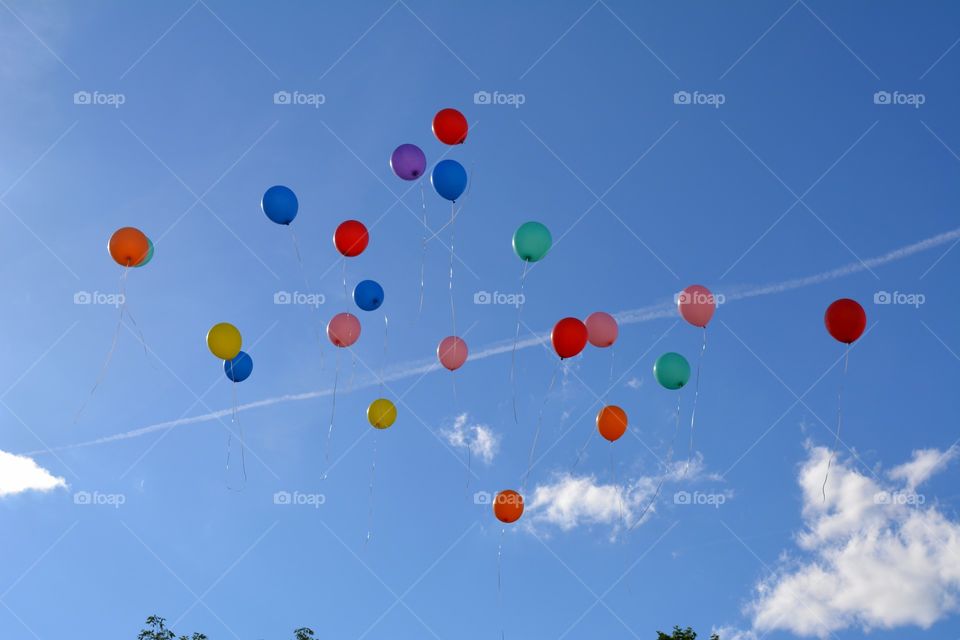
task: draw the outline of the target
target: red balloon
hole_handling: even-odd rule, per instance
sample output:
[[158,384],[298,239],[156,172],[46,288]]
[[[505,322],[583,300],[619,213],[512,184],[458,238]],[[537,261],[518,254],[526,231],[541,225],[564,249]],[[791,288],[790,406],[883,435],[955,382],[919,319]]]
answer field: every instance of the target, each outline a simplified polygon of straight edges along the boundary
[[449,145],[461,144],[465,141],[468,130],[468,124],[466,119],[460,111],[451,108],[447,108],[439,111],[433,119],[432,128],[434,135],[442,142]]
[[865,330],[867,321],[864,309],[858,302],[847,298],[841,298],[830,304],[826,311],[824,320],[827,329],[831,336],[843,343],[850,344],[859,338]]
[[354,220],[347,220],[339,225],[336,230],[334,236],[334,243],[338,251],[343,255],[347,257],[354,257],[360,255],[365,249],[369,242],[369,235],[367,229],[361,222]]
[[576,318],[568,317],[559,321],[552,330],[551,340],[557,354],[563,359],[575,356],[583,350],[588,340],[588,331],[584,323]]

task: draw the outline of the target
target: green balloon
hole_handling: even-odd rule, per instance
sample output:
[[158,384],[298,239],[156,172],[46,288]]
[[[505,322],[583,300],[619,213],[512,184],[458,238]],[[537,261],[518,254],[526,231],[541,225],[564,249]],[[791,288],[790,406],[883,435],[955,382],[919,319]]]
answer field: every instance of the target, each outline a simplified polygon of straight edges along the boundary
[[690,366],[687,360],[680,354],[673,352],[669,352],[660,356],[656,361],[654,365],[654,375],[657,380],[664,388],[674,390],[679,389],[686,385],[689,380],[691,372]]
[[514,234],[512,244],[515,252],[523,261],[534,262],[541,260],[552,246],[552,235],[546,226],[539,222],[530,221],[521,225]]
[[151,240],[148,237],[148,251],[144,258],[137,264],[133,267],[142,267],[149,263],[152,259],[154,254],[154,246]]

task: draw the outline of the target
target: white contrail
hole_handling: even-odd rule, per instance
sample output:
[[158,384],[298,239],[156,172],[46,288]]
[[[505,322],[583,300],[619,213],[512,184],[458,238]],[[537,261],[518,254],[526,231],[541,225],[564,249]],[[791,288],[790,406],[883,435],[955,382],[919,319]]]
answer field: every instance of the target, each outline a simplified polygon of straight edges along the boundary
[[[894,250],[879,256],[855,262],[824,272],[765,285],[750,287],[724,294],[725,302],[775,294],[823,283],[891,263],[948,243],[960,241],[960,227]],[[86,447],[134,438],[177,427],[220,419],[232,415],[232,408],[185,418],[158,423],[133,430],[78,443],[22,454],[31,456],[58,451]],[[672,300],[640,308],[621,311],[613,314],[620,325],[641,323],[657,319],[676,317],[675,305]],[[383,379],[387,383],[430,373],[441,368],[440,364],[431,358],[399,364],[388,370]],[[274,397],[239,405],[236,410],[243,411],[285,403],[321,398],[333,394],[332,387],[320,390]],[[513,340],[507,339],[486,346],[470,355],[469,360],[479,360],[509,352],[513,349]],[[516,349],[524,349],[543,344],[549,339],[549,331],[517,342]],[[380,385],[380,378],[368,376],[353,386],[352,391]],[[341,389],[340,393],[350,393]]]

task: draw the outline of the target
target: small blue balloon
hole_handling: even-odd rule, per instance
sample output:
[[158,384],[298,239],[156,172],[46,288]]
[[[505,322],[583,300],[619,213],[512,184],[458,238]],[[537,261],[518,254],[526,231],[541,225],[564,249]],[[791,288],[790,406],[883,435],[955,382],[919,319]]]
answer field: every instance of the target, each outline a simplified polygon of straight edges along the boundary
[[431,183],[438,194],[445,199],[454,201],[461,196],[466,189],[468,180],[466,170],[459,162],[449,159],[445,159],[436,164],[431,175]]
[[233,359],[224,361],[224,370],[227,377],[234,382],[241,382],[247,379],[251,375],[253,368],[253,363],[252,358],[246,353],[241,351]]
[[375,281],[371,280],[364,280],[357,284],[353,294],[354,300],[358,307],[366,311],[372,311],[378,309],[382,304],[384,300],[384,291],[381,285]]
[[288,225],[293,221],[297,214],[298,210],[298,201],[296,195],[290,188],[280,185],[270,187],[264,194],[261,203],[261,207],[266,216],[272,221],[278,224]]

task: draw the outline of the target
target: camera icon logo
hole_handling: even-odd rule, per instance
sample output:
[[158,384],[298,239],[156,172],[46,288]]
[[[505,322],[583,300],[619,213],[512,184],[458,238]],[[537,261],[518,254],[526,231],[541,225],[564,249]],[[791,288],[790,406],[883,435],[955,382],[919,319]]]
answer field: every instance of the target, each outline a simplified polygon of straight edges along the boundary
[[73,100],[74,104],[81,105],[89,105],[92,101],[92,97],[90,92],[86,91],[78,91],[73,94]]
[[874,303],[880,305],[891,304],[892,300],[891,294],[886,291],[877,291],[874,295]]
[[687,105],[691,103],[691,94],[686,91],[678,91],[673,94],[673,100],[674,104],[681,105]]
[[473,499],[475,504],[480,505],[485,505],[491,503],[492,497],[490,493],[485,491],[478,491],[474,493]]
[[687,505],[691,504],[691,496],[690,492],[681,490],[675,493],[674,496],[674,504],[683,505]]
[[74,494],[73,499],[74,503],[78,505],[89,505],[92,501],[92,497],[90,492],[84,491],[79,491]]
[[873,96],[873,100],[874,104],[880,105],[884,105],[891,104],[891,96],[890,92],[884,91],[876,91]]
[[492,298],[490,292],[484,291],[479,291],[474,294],[474,304],[483,305],[491,304]]
[[287,91],[278,91],[273,94],[273,100],[274,104],[282,105],[291,104],[291,93]]
[[90,293],[85,291],[79,291],[74,294],[73,298],[74,304],[83,305],[91,304],[92,300],[92,297]]
[[475,104],[480,105],[486,105],[492,103],[492,96],[490,92],[481,90],[474,93],[473,99]]
[[273,494],[273,503],[277,505],[289,505],[292,501],[292,497],[290,493],[286,491],[280,491]]
[[284,305],[292,303],[292,297],[290,293],[286,291],[278,291],[274,293],[273,300],[274,298],[274,304],[284,304]]

